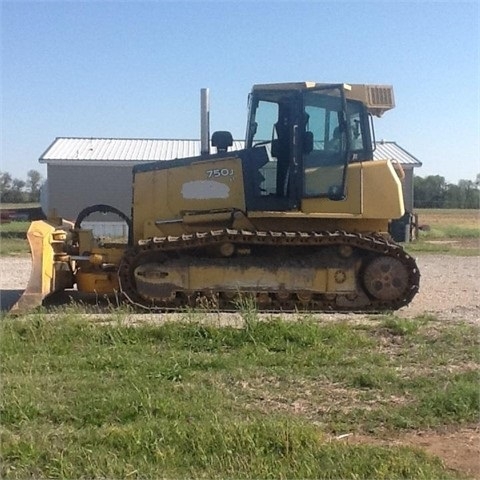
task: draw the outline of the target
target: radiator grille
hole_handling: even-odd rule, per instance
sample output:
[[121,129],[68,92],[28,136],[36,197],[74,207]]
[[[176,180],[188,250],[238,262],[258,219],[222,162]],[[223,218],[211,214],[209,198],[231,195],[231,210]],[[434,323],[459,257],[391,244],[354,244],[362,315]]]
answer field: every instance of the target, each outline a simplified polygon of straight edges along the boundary
[[384,106],[389,107],[394,105],[393,94],[393,89],[390,87],[373,86],[369,86],[368,89],[369,98],[369,102],[371,106]]

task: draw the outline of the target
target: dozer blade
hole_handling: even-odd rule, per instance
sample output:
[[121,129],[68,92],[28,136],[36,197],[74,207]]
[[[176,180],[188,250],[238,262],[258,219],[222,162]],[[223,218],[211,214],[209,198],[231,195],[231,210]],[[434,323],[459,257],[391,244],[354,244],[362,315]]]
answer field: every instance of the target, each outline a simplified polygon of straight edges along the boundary
[[61,224],[40,220],[32,222],[27,232],[27,237],[31,252],[32,266],[29,281],[23,294],[12,308],[10,312],[19,313],[30,310],[41,305],[45,297],[52,293],[73,287],[74,279],[70,259],[66,252],[67,241],[69,230],[73,227],[73,223],[65,221]]

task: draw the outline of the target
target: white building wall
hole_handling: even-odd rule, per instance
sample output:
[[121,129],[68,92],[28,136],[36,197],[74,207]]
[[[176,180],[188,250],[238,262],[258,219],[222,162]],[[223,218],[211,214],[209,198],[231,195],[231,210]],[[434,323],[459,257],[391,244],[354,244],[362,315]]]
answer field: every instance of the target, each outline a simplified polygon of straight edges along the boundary
[[[118,209],[130,218],[131,213],[132,191],[132,166],[112,166],[48,165],[48,206],[49,210],[55,209],[57,215],[66,219],[74,221],[77,217],[80,211],[87,207],[97,204],[107,204]],[[112,215],[93,214],[87,220],[114,221],[119,217]]]

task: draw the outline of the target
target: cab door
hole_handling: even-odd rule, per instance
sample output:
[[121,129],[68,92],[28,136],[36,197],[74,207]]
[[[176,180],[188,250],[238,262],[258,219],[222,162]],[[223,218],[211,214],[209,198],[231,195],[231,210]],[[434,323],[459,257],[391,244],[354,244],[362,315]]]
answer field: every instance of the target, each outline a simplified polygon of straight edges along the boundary
[[303,166],[303,198],[318,197],[324,197],[334,200],[342,200],[345,196],[345,180],[348,161],[349,143],[345,113],[341,96],[329,95],[317,91],[304,93],[305,126],[304,133]]
[[301,96],[299,92],[272,91],[274,92],[263,92],[251,99],[249,129],[247,133],[247,160],[244,164],[244,168],[250,181],[258,185],[253,194],[247,195],[246,201],[248,210],[259,211],[285,211],[298,210],[301,198],[301,182],[299,182],[299,167],[301,163],[298,144],[301,137],[298,127],[299,110],[301,105]]

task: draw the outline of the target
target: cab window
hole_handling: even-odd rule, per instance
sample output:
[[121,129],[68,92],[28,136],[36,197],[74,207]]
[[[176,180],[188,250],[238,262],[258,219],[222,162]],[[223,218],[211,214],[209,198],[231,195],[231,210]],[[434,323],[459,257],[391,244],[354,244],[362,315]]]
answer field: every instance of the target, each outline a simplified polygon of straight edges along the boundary
[[304,152],[304,195],[309,196],[324,196],[335,198],[343,193],[344,171],[346,163],[346,153],[347,145],[345,129],[342,125],[343,111],[341,98],[314,92],[305,95],[304,111],[305,115],[305,135],[313,139],[310,143],[313,147],[310,152]]

